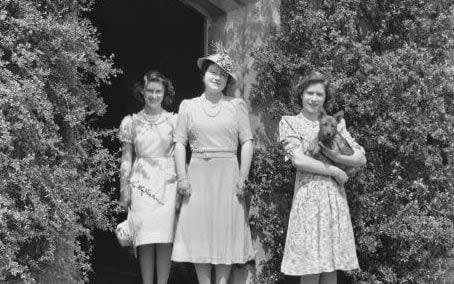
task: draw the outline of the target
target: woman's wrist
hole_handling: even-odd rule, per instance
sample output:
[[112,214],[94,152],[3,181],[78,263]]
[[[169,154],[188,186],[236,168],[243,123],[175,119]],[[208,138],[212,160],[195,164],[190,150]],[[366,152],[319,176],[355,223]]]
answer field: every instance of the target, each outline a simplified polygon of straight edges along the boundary
[[334,162],[339,163],[341,158],[342,158],[342,154],[338,153],[340,154],[330,156],[329,158]]
[[180,183],[188,181],[188,180],[187,176],[185,176],[177,178],[177,182]]
[[243,181],[244,182],[248,180],[248,175],[246,175],[240,174],[240,178],[239,176],[240,181]]
[[339,168],[335,166],[331,165],[329,165],[328,168],[328,173],[326,173],[330,176],[334,176],[337,175],[338,171]]
[[127,184],[123,184],[125,185],[121,185],[120,188],[120,192],[121,194],[128,193],[130,189],[129,185]]

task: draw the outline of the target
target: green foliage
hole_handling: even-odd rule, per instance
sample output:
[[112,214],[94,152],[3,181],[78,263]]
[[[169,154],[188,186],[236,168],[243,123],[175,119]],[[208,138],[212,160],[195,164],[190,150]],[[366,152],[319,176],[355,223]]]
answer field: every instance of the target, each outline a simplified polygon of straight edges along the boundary
[[[351,282],[364,280],[370,283],[427,283],[439,280],[447,268],[447,259],[452,256],[454,245],[454,173],[453,169],[454,161],[454,82],[453,56],[454,38],[454,1],[407,0],[403,1],[354,0],[332,1],[306,1],[289,0],[281,2],[282,27],[265,46],[254,53],[258,74],[257,85],[252,94],[253,107],[259,107],[269,122],[266,126],[271,141],[275,141],[276,123],[281,115],[299,112],[292,87],[298,77],[313,69],[325,72],[331,78],[335,99],[328,111],[345,109],[348,130],[367,151],[368,166],[349,180],[346,189],[348,194],[361,270],[350,274]],[[275,283],[283,280],[279,270],[291,197],[293,189],[288,183],[293,177],[288,165],[281,163],[282,155],[278,153],[276,142],[257,152],[253,167],[253,212],[254,224],[265,236],[264,246],[269,252],[270,260],[264,263],[261,283]]]
[[256,283],[276,283],[280,277],[278,271],[280,271],[280,263],[283,255],[285,235],[290,209],[289,205],[292,199],[292,195],[294,184],[294,173],[291,163],[284,161],[284,153],[280,146],[272,144],[265,149],[260,148],[255,150],[248,186],[249,191],[253,193],[251,202],[252,208],[251,212],[250,223],[256,233],[258,231],[258,236],[269,260],[262,264],[262,272],[257,276]]
[[26,283],[82,283],[86,278],[86,272],[90,269],[87,254],[91,237],[89,229],[95,227],[106,229],[111,225],[107,213],[113,206],[109,194],[102,188],[116,173],[116,159],[102,144],[103,138],[112,135],[107,131],[100,131],[90,127],[89,120],[104,113],[105,106],[96,90],[100,83],[108,83],[109,77],[116,74],[111,58],[104,58],[97,55],[98,45],[95,30],[88,21],[77,15],[89,9],[92,1],[22,0],[2,0],[0,4],[0,215],[0,282],[19,279]]

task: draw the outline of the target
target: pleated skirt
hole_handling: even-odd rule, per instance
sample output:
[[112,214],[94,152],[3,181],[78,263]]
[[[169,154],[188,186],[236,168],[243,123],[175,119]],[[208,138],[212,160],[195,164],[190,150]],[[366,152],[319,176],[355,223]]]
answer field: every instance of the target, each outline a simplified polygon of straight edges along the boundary
[[239,177],[239,172],[237,156],[225,158],[192,158],[188,170],[188,178],[191,185],[191,196],[183,201],[177,222],[172,257],[172,261],[199,263],[224,264],[245,263],[254,258],[254,252],[249,224],[248,225],[247,212],[244,202],[239,200],[236,194],[236,187]]

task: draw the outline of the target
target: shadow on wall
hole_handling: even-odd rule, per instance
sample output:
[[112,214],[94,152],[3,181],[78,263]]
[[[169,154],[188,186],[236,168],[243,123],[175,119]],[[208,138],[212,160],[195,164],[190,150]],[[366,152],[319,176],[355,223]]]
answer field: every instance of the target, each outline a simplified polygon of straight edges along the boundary
[[[234,10],[228,13],[221,18],[213,28],[213,40],[217,40],[224,39],[227,49],[239,66],[237,71],[241,80],[234,95],[248,100],[255,83],[257,73],[253,68],[254,60],[251,53],[258,48],[264,45],[273,32],[279,28],[280,22],[279,10],[281,1],[277,0],[260,0],[258,1],[251,1],[241,9]],[[251,125],[258,142],[272,139],[270,130],[276,129],[277,123],[272,118],[261,112],[260,106],[256,107],[251,105],[252,109],[251,116]]]
[[240,63],[238,71],[242,79],[239,88],[240,97],[247,98],[256,74],[252,67],[253,60],[250,53],[255,49],[263,45],[270,33],[278,24],[275,14],[278,11],[279,1],[273,0],[266,1],[262,0],[246,5],[243,9],[239,9],[226,15],[225,27],[223,36],[229,45],[228,47],[232,55],[236,62]]

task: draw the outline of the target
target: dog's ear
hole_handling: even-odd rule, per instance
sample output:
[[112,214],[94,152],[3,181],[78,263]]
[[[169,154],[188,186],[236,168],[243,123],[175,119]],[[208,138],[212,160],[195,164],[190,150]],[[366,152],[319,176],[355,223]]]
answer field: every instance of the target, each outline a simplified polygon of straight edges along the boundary
[[342,111],[340,111],[333,115],[333,116],[336,120],[338,123],[339,123],[344,116],[344,111],[340,110]]
[[318,118],[319,120],[323,118],[325,116],[327,116],[326,110],[323,108],[322,108],[318,116]]

